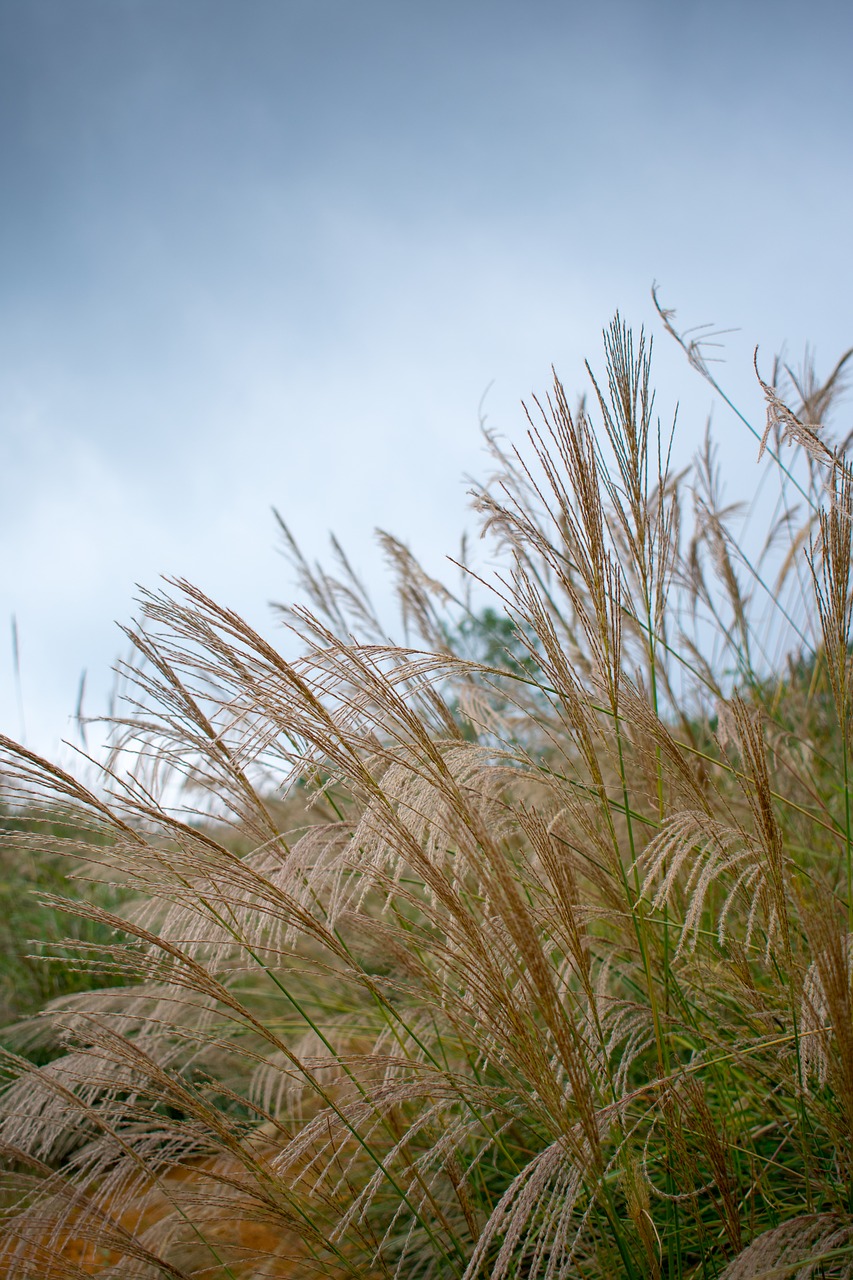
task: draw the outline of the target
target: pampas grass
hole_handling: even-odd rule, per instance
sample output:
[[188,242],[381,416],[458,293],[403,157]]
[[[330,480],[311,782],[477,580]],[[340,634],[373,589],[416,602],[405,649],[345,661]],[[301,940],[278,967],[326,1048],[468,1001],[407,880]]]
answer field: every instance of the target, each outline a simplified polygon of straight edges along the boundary
[[[63,995],[6,1040],[0,1135],[6,1166],[2,1265],[9,1277],[402,1277],[521,1280],[853,1275],[853,828],[850,805],[853,482],[845,451],[822,428],[844,376],[767,375],[767,430],[753,429],[779,484],[779,503],[765,548],[740,546],[709,441],[691,473],[675,474],[651,386],[651,345],[616,319],[605,334],[603,371],[575,412],[560,382],[529,407],[526,437],[516,450],[489,438],[496,475],[473,499],[501,563],[485,616],[423,573],[400,542],[384,537],[410,639],[391,644],[340,548],[333,572],[309,566],[282,525],[306,600],[282,618],[302,639],[301,656],[290,662],[239,617],[181,580],[142,598],[127,714],[114,725],[114,758],[92,788],[3,739],[4,790],[10,803],[85,815],[100,876],[133,894],[121,909],[86,900],[60,904],[111,933],[108,942],[77,944],[75,964],[133,984]],[[701,349],[661,315],[701,373],[710,377]]]

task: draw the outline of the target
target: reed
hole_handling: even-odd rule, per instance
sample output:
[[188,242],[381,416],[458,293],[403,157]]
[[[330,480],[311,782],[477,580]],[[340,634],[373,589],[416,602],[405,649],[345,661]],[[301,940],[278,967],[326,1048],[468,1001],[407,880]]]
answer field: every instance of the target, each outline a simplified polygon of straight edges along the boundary
[[[616,318],[604,336],[604,371],[575,411],[559,381],[529,407],[526,437],[516,450],[489,439],[496,476],[473,499],[500,562],[487,615],[429,578],[396,539],[383,537],[409,640],[391,644],[340,548],[332,572],[308,564],[282,525],[306,603],[281,612],[303,643],[291,662],[236,615],[182,580],[143,596],[129,711],[115,726],[115,757],[92,789],[6,739],[1,745],[8,802],[82,814],[97,843],[59,845],[66,858],[83,855],[132,897],[117,909],[95,901],[50,902],[111,932],[110,942],[65,944],[76,963],[133,985],[67,994],[6,1036],[0,1136],[6,1163],[2,1258],[8,1277],[405,1277],[510,1280],[853,1276],[853,836],[850,801],[853,478],[845,450],[822,426],[843,383],[844,360],[826,382],[777,367],[763,384],[769,418],[757,436],[779,498],[765,544],[740,545],[709,441],[691,471],[675,475],[651,387],[651,345]],[[706,377],[704,350],[662,319]]]

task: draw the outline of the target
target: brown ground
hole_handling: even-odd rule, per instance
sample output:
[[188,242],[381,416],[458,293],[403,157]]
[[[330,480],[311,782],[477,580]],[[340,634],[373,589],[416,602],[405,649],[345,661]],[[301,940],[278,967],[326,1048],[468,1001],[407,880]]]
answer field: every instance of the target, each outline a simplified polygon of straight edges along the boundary
[[[227,1263],[238,1280],[305,1280],[318,1274],[309,1264],[309,1253],[295,1234],[261,1223],[240,1220],[237,1205],[229,1212],[224,1209],[214,1210],[204,1228],[205,1237],[216,1249],[222,1263]],[[227,1275],[191,1228],[176,1224],[169,1192],[186,1190],[188,1182],[197,1176],[191,1168],[175,1168],[162,1178],[163,1191],[151,1190],[129,1207],[111,1211],[119,1225],[186,1275],[211,1280]],[[45,1237],[36,1243],[38,1254],[27,1275],[34,1280],[70,1280],[72,1276],[99,1276],[105,1269],[121,1267],[122,1253],[87,1241],[85,1229],[75,1235],[73,1224],[64,1230],[60,1241]],[[7,1280],[10,1263],[0,1260],[0,1280]],[[121,1270],[111,1270],[110,1280],[122,1275]]]

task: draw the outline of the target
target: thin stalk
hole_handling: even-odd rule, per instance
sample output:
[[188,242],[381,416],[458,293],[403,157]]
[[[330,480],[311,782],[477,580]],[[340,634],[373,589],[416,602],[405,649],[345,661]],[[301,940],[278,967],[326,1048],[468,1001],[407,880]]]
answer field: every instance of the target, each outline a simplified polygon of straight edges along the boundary
[[844,831],[847,898],[848,934],[853,934],[853,829],[851,825],[851,803],[849,769],[849,748],[847,739],[846,726],[842,725],[843,749],[842,755],[845,817]]
[[[681,1230],[679,1207],[674,1195],[675,1185],[673,1169],[674,1159],[670,1127],[666,1125],[666,1144],[667,1152],[666,1173],[668,1198],[667,1205],[668,1230],[666,1234],[669,1275],[680,1278],[683,1274],[682,1263]],[[649,649],[649,665],[652,706],[655,717],[659,717],[656,646],[657,628],[653,627],[651,601],[647,598],[647,630]],[[664,1011],[668,1021],[670,1013],[671,985],[669,923],[669,904],[665,900],[663,910],[663,953]],[[656,777],[659,822],[662,826],[665,816],[665,808],[661,746],[659,742],[655,745]],[[669,1070],[669,1046],[667,1042],[665,1064]],[[666,877],[668,867],[665,862],[662,874]]]

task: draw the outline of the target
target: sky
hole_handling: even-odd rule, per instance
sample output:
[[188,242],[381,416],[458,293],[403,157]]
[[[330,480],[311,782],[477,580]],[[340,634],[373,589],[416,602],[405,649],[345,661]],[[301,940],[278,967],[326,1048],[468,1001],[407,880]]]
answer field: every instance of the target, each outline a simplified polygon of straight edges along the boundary
[[[594,0],[0,0],[0,730],[55,758],[65,751],[84,669],[87,714],[103,712],[138,586],[157,587],[161,575],[183,575],[273,635],[269,601],[294,599],[293,576],[280,553],[271,508],[276,506],[310,556],[323,556],[332,530],[380,599],[387,587],[373,528],[393,531],[437,574],[475,522],[465,493],[488,469],[477,420],[518,441],[525,430],[521,401],[548,388],[553,363],[572,396],[587,388],[584,357],[601,364],[601,331],[616,311],[654,336],[658,411],[667,421],[679,402],[678,456],[689,458],[702,437],[713,397],[660,327],[649,295],[654,280],[681,323],[730,329],[716,375],[759,427],[762,415],[751,353],[769,363],[781,347],[798,360],[808,342],[826,371],[853,340],[852,217],[853,7],[838,2]],[[756,447],[734,417],[715,407],[714,424],[733,489],[754,487]],[[20,680],[14,666],[12,619],[17,633]]]

